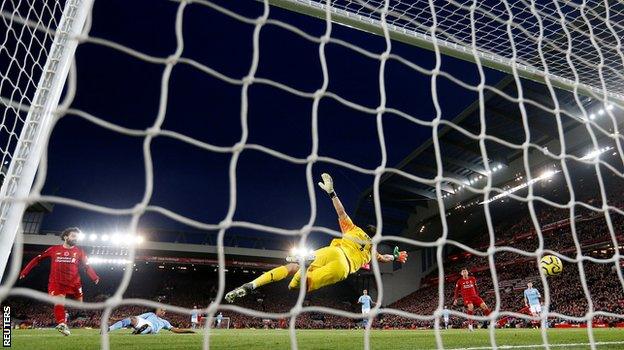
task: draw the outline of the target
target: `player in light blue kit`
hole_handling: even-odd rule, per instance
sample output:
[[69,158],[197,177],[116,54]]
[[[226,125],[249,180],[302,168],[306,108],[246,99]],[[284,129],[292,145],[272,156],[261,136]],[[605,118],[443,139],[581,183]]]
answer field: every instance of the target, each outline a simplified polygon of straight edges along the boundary
[[448,329],[450,313],[447,306],[445,306],[443,311],[442,313],[445,326],[445,329]]
[[541,312],[541,305],[540,301],[541,295],[537,289],[533,288],[532,282],[527,282],[527,289],[524,290],[524,298],[525,306],[528,306],[532,315],[535,316],[539,316]]
[[199,310],[197,310],[197,306],[194,306],[192,311],[191,312],[191,321],[192,329],[196,329],[199,322]]
[[371,298],[368,294],[368,290],[363,290],[363,295],[359,297],[358,302],[360,304],[362,304],[362,313],[364,317],[363,322],[365,328],[368,323],[368,315],[370,312],[371,306],[373,303]]
[[223,319],[222,311],[221,313],[220,311],[216,318],[216,328],[221,328],[221,324]]
[[184,329],[173,327],[170,322],[162,318],[165,314],[165,309],[159,308],[152,312],[144,313],[140,315],[129,317],[115,323],[108,328],[108,332],[115,330],[132,327],[134,330],[131,334],[157,334],[162,329],[168,330],[174,333],[196,333],[193,331],[188,329]]

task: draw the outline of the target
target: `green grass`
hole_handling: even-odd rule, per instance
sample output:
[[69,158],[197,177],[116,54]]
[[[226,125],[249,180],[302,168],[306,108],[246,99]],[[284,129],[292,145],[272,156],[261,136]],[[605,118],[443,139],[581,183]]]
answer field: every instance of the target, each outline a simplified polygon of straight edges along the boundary
[[[13,330],[12,348],[34,350],[80,350],[100,348],[99,330],[74,329],[70,337],[64,337],[53,329],[45,330]],[[281,330],[237,330],[231,329],[213,331],[210,341],[211,349],[235,350],[270,349],[290,349],[289,331]],[[164,331],[157,335],[132,336],[127,329],[110,334],[111,349],[127,350],[134,349],[202,349],[202,334],[174,334]],[[363,330],[299,330],[297,334],[299,349],[363,349]],[[406,349],[436,349],[434,331],[426,330],[399,331],[395,330],[377,330],[372,332],[371,344],[373,349],[393,350]],[[471,333],[466,330],[441,331],[445,348],[491,347],[488,330],[479,330]],[[541,331],[526,329],[505,329],[496,331],[497,346],[517,346],[524,345],[523,349],[538,348],[529,346],[542,344]],[[587,331],[583,329],[575,329],[555,330],[548,330],[549,343],[561,345],[552,349],[589,349],[589,345],[565,345],[588,343]],[[597,349],[624,349],[624,329],[595,329],[594,333],[596,342],[612,343],[599,345]]]

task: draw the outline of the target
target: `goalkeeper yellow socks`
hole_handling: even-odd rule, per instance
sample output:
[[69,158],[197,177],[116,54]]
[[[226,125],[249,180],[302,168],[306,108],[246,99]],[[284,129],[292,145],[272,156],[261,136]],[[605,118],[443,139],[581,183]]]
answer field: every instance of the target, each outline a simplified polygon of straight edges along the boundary
[[251,282],[253,285],[254,289],[260,287],[269,283],[280,281],[288,276],[288,269],[284,266],[279,266],[269,271],[264,273],[260,276]]

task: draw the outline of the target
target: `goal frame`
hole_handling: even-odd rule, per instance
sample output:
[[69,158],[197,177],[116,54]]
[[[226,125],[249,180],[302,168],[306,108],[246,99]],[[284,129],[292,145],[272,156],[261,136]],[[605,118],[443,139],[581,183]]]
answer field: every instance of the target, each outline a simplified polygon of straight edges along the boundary
[[[54,37],[34,95],[31,99],[32,103],[29,107],[16,147],[5,178],[0,189],[0,281],[3,278],[11,251],[17,234],[22,232],[21,222],[24,213],[29,203],[28,198],[42,157],[52,130],[59,102],[70,70],[78,43],[78,37],[85,25],[87,17],[92,6],[93,0],[67,0],[65,4],[59,24],[54,33]],[[28,22],[20,25],[30,25]]]
[[[472,48],[450,42],[438,37],[434,45],[430,35],[426,35],[388,23],[386,23],[390,39],[421,48],[433,51],[437,48],[441,54],[477,64],[477,57],[483,66],[513,75],[514,65],[520,77],[547,85],[546,76],[541,70],[509,59],[493,53],[480,50],[473,51]],[[330,7],[331,18],[332,22],[362,31],[384,37],[381,21],[359,15],[334,7]],[[595,95],[601,96],[605,95],[624,105],[624,96],[605,90],[594,87],[549,73],[547,76],[551,85],[558,88],[569,91],[576,91],[580,94],[588,96]],[[268,0],[269,4],[281,8],[302,14],[322,19],[326,19],[326,6],[323,0]]]

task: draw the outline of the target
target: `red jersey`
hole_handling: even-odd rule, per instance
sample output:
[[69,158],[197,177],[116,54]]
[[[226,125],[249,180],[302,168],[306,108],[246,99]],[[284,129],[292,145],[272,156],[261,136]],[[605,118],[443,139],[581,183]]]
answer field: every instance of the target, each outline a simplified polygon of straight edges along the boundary
[[87,260],[87,256],[82,249],[75,246],[71,248],[66,248],[62,245],[50,246],[44,253],[37,256],[30,261],[20,274],[21,277],[25,277],[40,261],[46,258],[51,258],[51,267],[49,277],[49,285],[59,285],[71,287],[81,287],[81,281],[79,271],[79,265],[83,265],[90,279],[95,282],[99,278],[95,271],[90,266],[86,264]]
[[476,289],[476,284],[477,286],[476,279],[471,276],[467,278],[460,277],[456,283],[454,294],[454,299],[457,299],[460,293],[461,293],[463,299],[465,300],[474,297],[478,296]]

